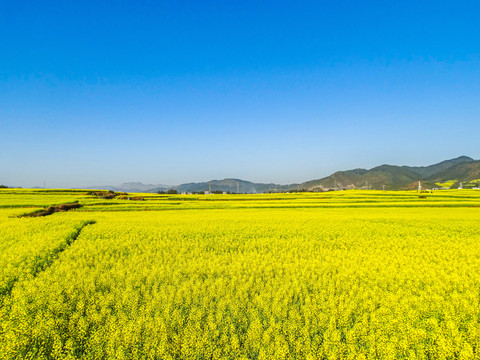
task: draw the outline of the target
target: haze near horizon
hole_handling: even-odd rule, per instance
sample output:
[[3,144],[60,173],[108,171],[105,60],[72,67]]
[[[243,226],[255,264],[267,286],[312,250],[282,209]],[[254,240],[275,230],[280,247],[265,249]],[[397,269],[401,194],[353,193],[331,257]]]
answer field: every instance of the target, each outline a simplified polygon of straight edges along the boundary
[[438,1],[390,3],[380,2],[227,2],[94,2],[48,1],[40,3],[20,1],[0,3],[0,184],[28,187],[47,183],[49,187],[89,186],[137,181],[154,184],[172,184],[228,178],[238,178],[256,182],[295,183],[323,177],[335,171],[384,164],[422,166],[463,155],[480,158],[478,143],[480,105],[480,25],[477,20],[480,4],[464,1],[454,2]]

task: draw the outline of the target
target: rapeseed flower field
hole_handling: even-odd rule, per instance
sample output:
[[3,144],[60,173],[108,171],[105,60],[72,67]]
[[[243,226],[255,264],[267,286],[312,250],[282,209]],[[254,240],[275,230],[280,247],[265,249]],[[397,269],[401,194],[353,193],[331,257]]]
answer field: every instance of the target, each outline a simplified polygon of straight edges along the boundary
[[[419,198],[418,192],[344,191],[325,193],[231,195],[168,195],[142,194],[143,201],[107,200],[77,192],[20,190],[6,189],[0,197],[0,358],[5,359],[480,359],[480,192],[473,190],[438,191]],[[82,208],[38,218],[18,217],[37,208],[78,200]]]

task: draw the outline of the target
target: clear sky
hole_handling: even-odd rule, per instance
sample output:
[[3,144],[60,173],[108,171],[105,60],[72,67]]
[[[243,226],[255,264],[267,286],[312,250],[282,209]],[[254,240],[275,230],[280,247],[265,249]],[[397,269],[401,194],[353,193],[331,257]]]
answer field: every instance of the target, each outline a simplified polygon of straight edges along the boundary
[[462,155],[480,159],[480,3],[476,1],[192,1],[14,1],[0,0],[0,184],[25,187],[43,185],[59,187],[117,184],[128,181],[169,184],[233,177],[259,182],[293,183],[324,177],[337,170],[372,167],[385,163],[401,165],[425,165]]

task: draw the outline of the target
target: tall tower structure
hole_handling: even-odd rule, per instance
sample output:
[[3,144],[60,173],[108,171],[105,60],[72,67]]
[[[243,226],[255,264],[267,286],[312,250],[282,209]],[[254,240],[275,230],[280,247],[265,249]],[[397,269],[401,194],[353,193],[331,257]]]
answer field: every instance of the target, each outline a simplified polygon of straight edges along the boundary
[[422,182],[418,181],[418,191],[421,192],[422,188],[421,183]]

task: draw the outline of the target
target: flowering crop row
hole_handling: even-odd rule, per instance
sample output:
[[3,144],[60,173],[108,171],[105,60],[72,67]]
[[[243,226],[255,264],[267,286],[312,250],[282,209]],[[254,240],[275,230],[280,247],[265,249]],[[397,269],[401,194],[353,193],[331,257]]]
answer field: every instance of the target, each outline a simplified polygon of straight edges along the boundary
[[480,335],[480,246],[479,209],[466,207],[450,208],[430,208],[369,207],[361,208],[212,209],[172,211],[88,212],[74,211],[50,216],[53,225],[77,224],[93,218],[97,224],[84,228],[75,242],[62,252],[54,263],[36,276],[18,281],[0,309],[0,358],[71,359],[320,359],[473,359],[479,357]]

